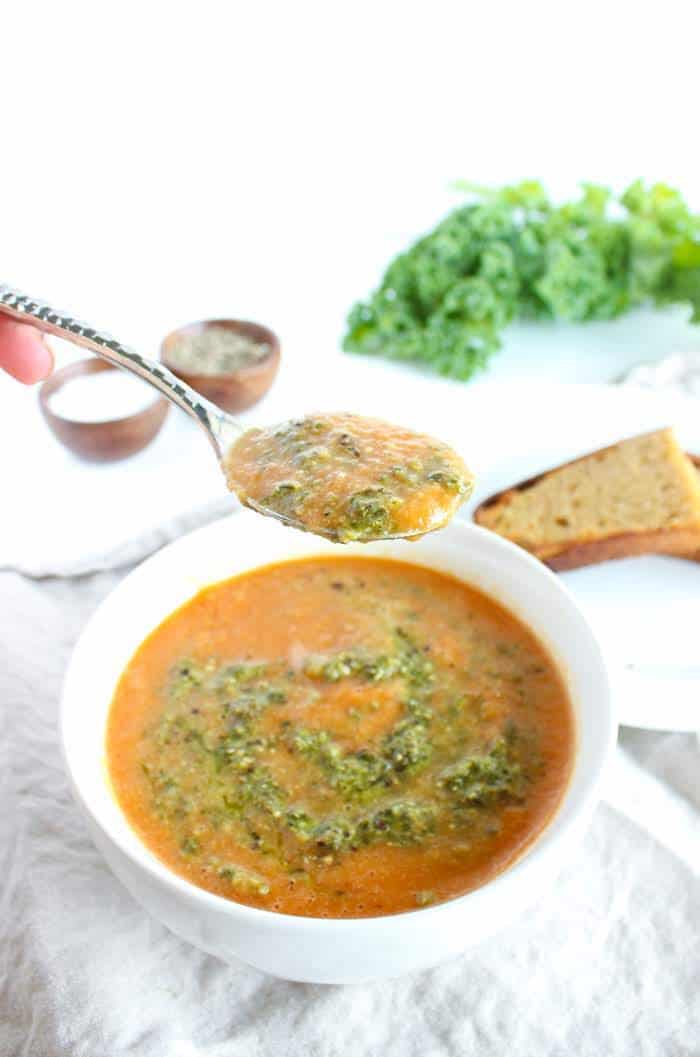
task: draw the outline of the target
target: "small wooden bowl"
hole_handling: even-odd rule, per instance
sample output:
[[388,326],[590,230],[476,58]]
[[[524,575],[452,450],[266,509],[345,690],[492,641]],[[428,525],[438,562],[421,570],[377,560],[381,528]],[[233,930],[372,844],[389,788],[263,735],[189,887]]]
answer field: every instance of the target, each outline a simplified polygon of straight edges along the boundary
[[[161,361],[177,376],[224,411],[234,413],[248,409],[260,400],[270,388],[278,372],[281,352],[279,339],[269,328],[253,322],[229,319],[214,319],[191,323],[171,332],[162,342],[160,352]],[[212,327],[225,328],[269,346],[269,353],[259,362],[232,372],[221,374],[201,374],[187,372],[172,364],[168,352],[179,337],[197,335]]]
[[49,427],[59,441],[76,455],[88,461],[103,462],[115,461],[132,455],[143,449],[155,438],[163,423],[170,407],[169,401],[161,397],[156,397],[153,402],[140,411],[126,417],[93,422],[75,421],[57,414],[50,406],[50,397],[62,387],[79,377],[103,371],[114,371],[119,369],[104,361],[97,359],[88,359],[73,363],[53,373],[42,385],[39,392],[40,409]]

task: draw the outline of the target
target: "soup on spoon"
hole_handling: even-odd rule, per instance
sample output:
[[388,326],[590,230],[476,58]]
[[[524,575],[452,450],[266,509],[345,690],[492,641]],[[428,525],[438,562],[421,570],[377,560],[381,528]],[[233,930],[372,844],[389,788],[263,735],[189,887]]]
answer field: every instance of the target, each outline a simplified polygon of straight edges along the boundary
[[312,414],[270,427],[250,429],[234,442],[222,461],[228,485],[245,505],[302,529],[341,543],[418,536],[444,526],[473,489],[473,477],[462,460],[448,445],[433,438],[378,420],[348,413]]

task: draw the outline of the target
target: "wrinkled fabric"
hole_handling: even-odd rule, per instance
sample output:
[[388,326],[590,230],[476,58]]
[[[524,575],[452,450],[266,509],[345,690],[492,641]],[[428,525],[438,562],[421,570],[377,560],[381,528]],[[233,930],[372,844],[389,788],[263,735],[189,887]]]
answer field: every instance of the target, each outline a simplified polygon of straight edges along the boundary
[[[10,571],[0,577],[0,1057],[348,1057],[504,1057],[617,1057],[677,1057],[700,1054],[700,755],[697,736],[625,731],[607,782],[606,801],[597,809],[587,835],[550,892],[513,928],[440,968],[387,982],[341,988],[281,982],[242,965],[233,968],[185,944],[146,914],[114,878],[91,843],[69,793],[58,746],[57,717],[61,678],[72,646],[93,609],[129,567],[66,579],[30,580]],[[139,542],[132,555],[141,558],[145,547]]]

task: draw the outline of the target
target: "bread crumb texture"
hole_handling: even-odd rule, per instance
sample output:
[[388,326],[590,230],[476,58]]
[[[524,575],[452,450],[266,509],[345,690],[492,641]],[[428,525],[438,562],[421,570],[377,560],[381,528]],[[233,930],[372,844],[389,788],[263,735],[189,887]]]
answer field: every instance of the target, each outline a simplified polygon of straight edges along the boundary
[[670,554],[688,548],[688,536],[698,535],[693,544],[700,549],[700,475],[678,443],[672,429],[668,428],[627,439],[561,466],[492,498],[479,508],[474,516],[477,522],[510,539],[544,559],[560,554],[568,548],[608,541],[618,537],[650,537],[649,550],[667,550]]

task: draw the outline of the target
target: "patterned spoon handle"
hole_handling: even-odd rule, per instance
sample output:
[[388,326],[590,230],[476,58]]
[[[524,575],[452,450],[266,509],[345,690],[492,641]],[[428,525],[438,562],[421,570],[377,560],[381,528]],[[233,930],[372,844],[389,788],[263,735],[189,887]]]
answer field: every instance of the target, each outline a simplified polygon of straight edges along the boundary
[[84,323],[38,299],[32,298],[0,281],[0,314],[34,326],[45,333],[63,338],[96,354],[111,363],[134,374],[160,391],[163,395],[196,420],[205,431],[220,459],[235,438],[240,435],[241,429],[234,420],[183,382],[159,362],[146,357],[124,345],[108,334]]

